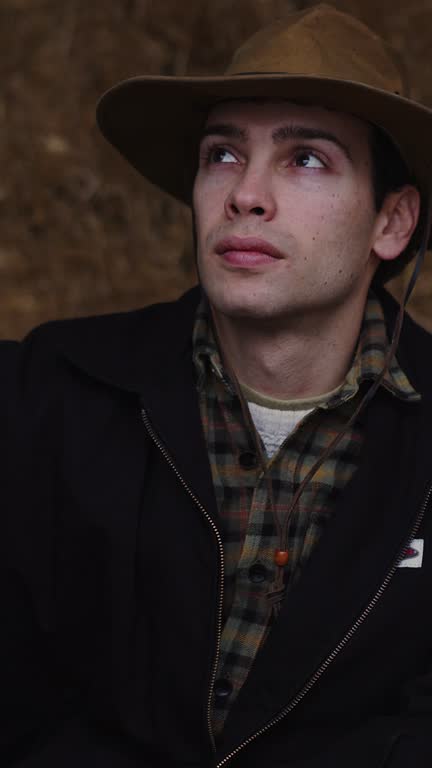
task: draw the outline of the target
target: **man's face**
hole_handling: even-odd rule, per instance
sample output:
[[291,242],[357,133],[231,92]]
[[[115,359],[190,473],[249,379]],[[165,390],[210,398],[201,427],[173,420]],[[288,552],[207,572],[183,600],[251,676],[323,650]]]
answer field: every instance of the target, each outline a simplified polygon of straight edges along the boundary
[[200,147],[200,158],[193,198],[197,240],[197,265],[202,285],[216,311],[229,316],[282,324],[284,320],[329,312],[336,306],[366,292],[379,260],[372,253],[377,225],[377,214],[374,208],[368,126],[357,118],[319,108],[283,103],[232,101],[219,104],[209,113]]

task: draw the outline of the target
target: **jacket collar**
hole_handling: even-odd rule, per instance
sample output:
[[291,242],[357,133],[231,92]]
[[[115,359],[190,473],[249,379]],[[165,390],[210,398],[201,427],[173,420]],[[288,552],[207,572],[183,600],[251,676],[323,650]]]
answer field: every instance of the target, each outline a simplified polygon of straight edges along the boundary
[[195,314],[201,295],[200,287],[196,286],[174,302],[153,305],[140,310],[109,315],[105,315],[63,322],[54,325],[61,331],[55,344],[59,354],[88,375],[113,387],[133,393],[142,394],[148,390],[161,390],[170,389],[179,373],[179,368],[191,355],[191,337]]
[[[217,513],[204,434],[202,428],[192,362],[192,330],[196,311],[200,298],[200,290],[197,286],[175,302],[152,306],[142,310],[63,323],[59,353],[87,375],[121,391],[139,396],[141,403],[157,436],[167,449],[180,473],[201,503],[214,519]],[[194,440],[187,440],[190,434],[194,435]]]

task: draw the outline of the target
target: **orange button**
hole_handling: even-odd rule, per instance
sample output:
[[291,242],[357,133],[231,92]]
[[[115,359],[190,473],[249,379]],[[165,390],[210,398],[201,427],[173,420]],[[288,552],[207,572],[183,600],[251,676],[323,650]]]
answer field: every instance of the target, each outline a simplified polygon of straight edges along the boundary
[[281,550],[277,550],[275,551],[274,560],[275,564],[282,567],[286,565],[288,561],[289,557],[289,555],[288,551]]

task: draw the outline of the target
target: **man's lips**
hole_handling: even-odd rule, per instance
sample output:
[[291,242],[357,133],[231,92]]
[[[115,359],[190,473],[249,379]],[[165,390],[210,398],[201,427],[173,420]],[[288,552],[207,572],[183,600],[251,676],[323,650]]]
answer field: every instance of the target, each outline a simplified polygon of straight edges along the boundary
[[222,239],[217,242],[215,248],[216,253],[221,256],[232,265],[239,266],[255,266],[260,264],[272,262],[276,259],[282,259],[283,255],[277,248],[267,241],[260,238],[244,238],[233,236]]

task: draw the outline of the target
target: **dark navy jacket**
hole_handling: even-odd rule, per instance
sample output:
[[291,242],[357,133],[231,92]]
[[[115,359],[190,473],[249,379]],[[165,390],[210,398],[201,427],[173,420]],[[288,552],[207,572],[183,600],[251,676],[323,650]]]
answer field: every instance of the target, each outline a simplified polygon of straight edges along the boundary
[[[213,768],[217,765],[241,768],[430,768],[432,761],[432,338],[407,318],[397,356],[414,387],[423,394],[421,403],[405,403],[379,390],[362,417],[366,435],[359,470],[341,494],[334,515],[301,578],[285,600],[281,614],[230,713],[222,739],[215,752],[207,722],[217,653],[222,572],[218,516],[199,412],[191,353],[191,335],[198,294],[196,289],[175,302],[125,314],[48,324],[36,330],[22,343],[14,373],[8,423],[2,444],[0,547],[0,765],[31,768]],[[421,568],[399,567],[412,540],[424,548]],[[392,299],[383,297],[389,328],[397,310]]]

